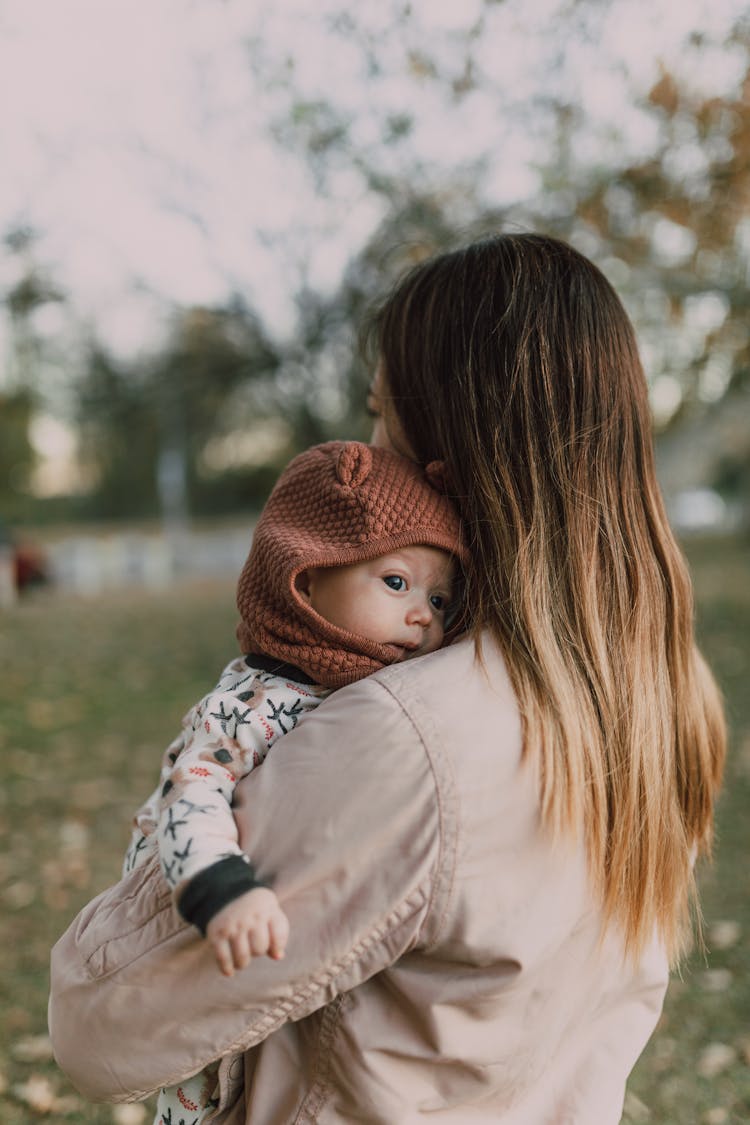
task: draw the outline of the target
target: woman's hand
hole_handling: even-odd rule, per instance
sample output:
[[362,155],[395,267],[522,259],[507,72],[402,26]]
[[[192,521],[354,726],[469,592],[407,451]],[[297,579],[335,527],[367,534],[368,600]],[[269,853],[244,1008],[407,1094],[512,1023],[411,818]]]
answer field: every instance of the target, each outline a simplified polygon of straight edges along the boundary
[[254,957],[267,955],[273,959],[283,959],[289,934],[289,923],[274,892],[264,887],[256,887],[230,902],[213,917],[206,927],[206,938],[212,946],[220,970],[226,976],[232,976],[235,970],[240,970],[246,967]]

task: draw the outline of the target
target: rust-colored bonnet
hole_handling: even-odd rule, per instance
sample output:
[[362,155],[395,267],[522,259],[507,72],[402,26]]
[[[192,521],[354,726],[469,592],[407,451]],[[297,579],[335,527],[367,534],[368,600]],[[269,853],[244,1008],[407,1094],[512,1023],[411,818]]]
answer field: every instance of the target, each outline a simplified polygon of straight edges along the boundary
[[465,560],[459,516],[452,502],[429,478],[440,484],[439,467],[425,469],[390,451],[357,442],[331,442],[313,447],[295,458],[281,475],[256,525],[251,550],[238,581],[237,604],[242,617],[236,633],[243,652],[261,653],[298,667],[323,686],[337,687],[356,680],[398,659],[398,650],[331,625],[303,600],[295,586],[296,577],[307,568],[364,562],[406,546],[427,545],[445,550]]

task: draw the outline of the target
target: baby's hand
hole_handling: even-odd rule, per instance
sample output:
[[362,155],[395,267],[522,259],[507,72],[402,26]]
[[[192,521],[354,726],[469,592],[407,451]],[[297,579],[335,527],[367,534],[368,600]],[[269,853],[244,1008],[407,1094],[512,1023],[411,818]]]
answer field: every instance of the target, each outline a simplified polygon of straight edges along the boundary
[[253,956],[267,955],[275,959],[283,958],[289,933],[289,923],[273,891],[264,887],[257,887],[243,894],[226,905],[209,922],[206,929],[206,937],[212,946],[221,972],[227,976],[232,976],[235,970],[243,969],[249,964]]

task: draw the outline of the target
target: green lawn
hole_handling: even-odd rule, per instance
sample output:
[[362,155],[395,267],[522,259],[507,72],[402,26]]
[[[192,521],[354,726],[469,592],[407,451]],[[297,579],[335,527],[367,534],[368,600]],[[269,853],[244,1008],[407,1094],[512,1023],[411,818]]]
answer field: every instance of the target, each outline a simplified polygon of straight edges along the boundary
[[[45,1039],[48,949],[81,905],[116,877],[132,811],[154,783],[161,750],[175,733],[182,712],[204,691],[234,652],[233,586],[208,584],[179,589],[157,599],[126,593],[86,603],[43,592],[0,616],[0,750],[5,768],[0,798],[0,946],[4,955],[0,984],[0,1121],[5,1125],[46,1121],[130,1125],[151,1120],[134,1107],[85,1106],[52,1064]],[[725,690],[732,729],[732,751],[719,816],[719,847],[715,868],[702,872],[704,910],[711,951],[708,960],[695,956],[673,982],[661,1026],[632,1077],[625,1121],[675,1125],[719,1125],[750,1121],[750,916],[747,820],[750,792],[750,546],[733,543],[702,543],[691,548],[699,605],[699,626],[703,644]]]

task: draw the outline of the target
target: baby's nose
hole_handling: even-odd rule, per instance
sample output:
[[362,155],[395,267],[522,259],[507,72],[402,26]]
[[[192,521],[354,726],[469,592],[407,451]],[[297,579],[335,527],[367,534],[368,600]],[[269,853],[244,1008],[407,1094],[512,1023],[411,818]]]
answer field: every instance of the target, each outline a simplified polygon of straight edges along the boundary
[[432,620],[433,614],[432,608],[428,600],[420,598],[413,603],[409,610],[408,621],[419,624],[425,627],[429,625]]

